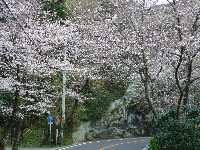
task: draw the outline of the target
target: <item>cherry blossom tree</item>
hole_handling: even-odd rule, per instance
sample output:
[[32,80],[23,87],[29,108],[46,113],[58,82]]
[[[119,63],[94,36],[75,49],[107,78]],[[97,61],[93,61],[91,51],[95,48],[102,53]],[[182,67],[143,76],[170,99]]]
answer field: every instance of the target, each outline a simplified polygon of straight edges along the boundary
[[[5,148],[8,138],[9,130],[15,120],[19,117],[18,128],[21,124],[21,118],[25,116],[25,111],[38,116],[43,113],[50,113],[47,109],[48,107],[52,107],[51,102],[57,96],[61,96],[57,92],[49,94],[46,91],[50,91],[56,87],[47,80],[51,75],[55,75],[58,70],[61,70],[61,59],[62,51],[60,51],[71,35],[72,27],[61,27],[56,23],[46,22],[43,25],[35,16],[39,14],[37,13],[42,11],[40,3],[37,1],[1,1],[2,16],[5,20],[1,24],[1,35],[0,39],[1,45],[1,73],[0,80],[2,84],[0,88],[14,94],[15,98],[14,107],[4,105],[1,105],[1,112],[3,116],[10,113],[12,116],[10,122],[7,123],[5,127],[3,141],[3,149]],[[14,150],[17,147],[19,139],[19,132],[14,145]],[[20,103],[23,99],[24,103]],[[42,98],[42,101],[38,100]]]
[[[199,1],[169,1],[169,4],[159,6],[153,5],[155,1],[141,1],[137,2],[133,1],[120,2],[120,1],[115,4],[118,5],[116,12],[110,18],[99,21],[94,21],[92,25],[82,25],[82,31],[84,43],[82,43],[82,49],[93,49],[90,51],[83,51],[81,62],[90,62],[93,66],[97,65],[106,68],[110,75],[120,78],[129,77],[129,78],[134,77],[138,80],[133,80],[134,84],[138,81],[142,83],[142,87],[138,88],[139,91],[144,91],[144,97],[151,109],[155,117],[156,117],[160,107],[168,109],[169,104],[177,106],[177,120],[179,115],[179,109],[182,101],[185,101],[182,106],[187,104],[189,86],[195,81],[199,79],[198,71],[199,67],[199,33]],[[184,44],[187,48],[181,51],[181,45]],[[179,90],[177,92],[177,86]]]
[[[180,106],[185,107],[185,113],[187,107],[189,91],[189,86],[194,82],[200,78],[198,73],[199,69],[199,21],[200,9],[198,1],[175,1],[175,0],[167,5],[147,7],[145,0],[140,3],[138,8],[138,3],[129,3],[123,5],[124,14],[121,12],[121,25],[117,25],[122,29],[121,32],[127,38],[130,34],[125,33],[126,29],[129,33],[133,32],[136,36],[135,40],[133,40],[132,44],[134,48],[132,55],[129,52],[129,57],[132,56],[138,65],[135,69],[140,75],[142,83],[144,83],[145,99],[148,100],[148,95],[153,89],[158,94],[161,89],[163,89],[163,94],[167,92],[165,89],[170,89],[175,91],[170,93],[170,98],[177,107],[177,114],[176,118],[178,119],[180,114],[179,112]],[[152,94],[149,99],[155,100],[158,95]],[[178,87],[178,90],[173,88],[173,86]],[[134,55],[137,51],[138,55]],[[156,115],[153,109],[152,112]],[[151,106],[150,102],[147,103]]]

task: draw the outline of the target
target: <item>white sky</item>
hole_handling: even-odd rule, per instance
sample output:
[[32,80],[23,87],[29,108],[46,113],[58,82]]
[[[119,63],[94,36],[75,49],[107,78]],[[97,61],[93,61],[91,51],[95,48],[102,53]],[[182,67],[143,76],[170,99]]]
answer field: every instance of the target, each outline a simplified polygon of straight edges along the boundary
[[[158,0],[157,5],[162,4],[164,4],[165,2],[165,4],[169,2],[166,0]],[[172,2],[172,0],[168,0],[171,2]]]

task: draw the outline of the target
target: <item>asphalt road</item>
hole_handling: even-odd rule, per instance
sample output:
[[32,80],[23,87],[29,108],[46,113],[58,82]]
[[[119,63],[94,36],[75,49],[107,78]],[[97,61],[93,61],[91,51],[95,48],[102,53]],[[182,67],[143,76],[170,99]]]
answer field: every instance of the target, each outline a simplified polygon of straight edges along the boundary
[[[67,146],[54,148],[19,148],[19,150],[147,150],[148,141],[150,140],[150,137],[142,137],[138,138],[134,138],[116,139],[109,140],[95,141],[79,143]],[[6,150],[12,150],[11,148],[7,148]]]
[[108,140],[100,141],[88,142],[77,144],[72,145],[63,147],[55,148],[53,149],[56,150],[106,150],[104,149],[109,150],[147,150],[148,141],[150,140],[150,137],[142,137],[140,138],[134,138],[118,139]]

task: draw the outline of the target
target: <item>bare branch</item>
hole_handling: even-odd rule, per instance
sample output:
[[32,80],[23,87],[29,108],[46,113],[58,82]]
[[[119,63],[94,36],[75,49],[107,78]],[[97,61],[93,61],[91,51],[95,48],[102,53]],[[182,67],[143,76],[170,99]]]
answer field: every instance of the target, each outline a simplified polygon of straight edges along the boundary
[[156,76],[158,77],[163,68],[162,65]]

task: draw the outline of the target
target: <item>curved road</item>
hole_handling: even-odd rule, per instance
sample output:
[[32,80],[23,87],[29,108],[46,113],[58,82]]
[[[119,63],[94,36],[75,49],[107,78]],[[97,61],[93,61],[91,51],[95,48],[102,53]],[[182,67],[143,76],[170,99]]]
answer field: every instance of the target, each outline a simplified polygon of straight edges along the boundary
[[54,148],[54,150],[106,150],[125,150],[147,150],[148,141],[150,140],[150,137],[141,137],[139,138],[132,138],[120,139],[116,139],[101,141],[85,142],[86,143],[74,144],[69,146]]
[[[148,141],[150,140],[150,137],[142,137],[138,138],[134,138],[116,139],[109,140],[95,141],[79,143],[67,146],[54,148],[18,148],[18,150],[125,150],[147,150]],[[12,150],[12,148],[6,148],[6,150]]]

